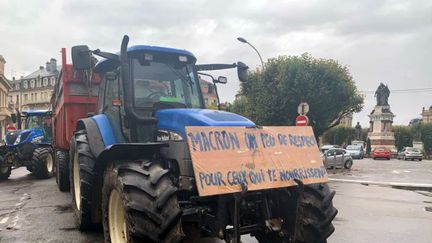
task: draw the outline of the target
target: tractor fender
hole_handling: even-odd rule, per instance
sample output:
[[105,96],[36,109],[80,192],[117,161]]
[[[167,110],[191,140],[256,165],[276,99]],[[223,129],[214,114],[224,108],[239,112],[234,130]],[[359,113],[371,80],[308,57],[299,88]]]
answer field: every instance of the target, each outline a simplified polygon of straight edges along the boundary
[[[97,119],[94,119],[96,116],[89,118],[80,119],[77,123],[76,127],[76,131],[86,130],[89,146],[92,153],[97,158],[106,147],[115,143],[115,138],[113,134],[109,135],[110,131],[112,134],[112,129],[110,125],[108,120],[105,115],[96,115],[99,116]],[[105,139],[103,138],[105,134]]]

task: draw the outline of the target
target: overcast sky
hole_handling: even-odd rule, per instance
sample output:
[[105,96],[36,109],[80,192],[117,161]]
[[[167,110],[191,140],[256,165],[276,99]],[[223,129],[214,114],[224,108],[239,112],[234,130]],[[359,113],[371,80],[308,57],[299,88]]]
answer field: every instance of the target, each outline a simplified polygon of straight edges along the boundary
[[[86,43],[90,48],[118,52],[123,34],[128,34],[131,39],[130,44],[148,44],[186,49],[194,53],[200,63],[230,63],[241,60],[253,68],[259,67],[259,58],[250,47],[235,40],[239,36],[244,37],[259,50],[264,60],[280,55],[297,55],[307,52],[316,57],[335,59],[349,67],[359,90],[374,91],[382,81],[392,90],[429,88],[429,92],[391,92],[389,102],[395,115],[394,124],[407,124],[410,119],[419,117],[423,106],[428,107],[432,105],[432,0],[395,0],[391,1],[369,0],[275,1],[254,0],[246,1],[189,1],[158,1],[136,0],[132,1],[44,0],[34,1],[0,0],[0,53],[6,60],[6,77],[27,75],[54,56],[60,63],[60,48]],[[229,84],[219,87],[222,101],[232,101],[239,88],[239,82],[234,70],[221,73],[229,78]],[[364,110],[354,116],[353,124],[359,120],[364,128],[368,125],[368,115],[376,103],[372,92],[367,92]]]

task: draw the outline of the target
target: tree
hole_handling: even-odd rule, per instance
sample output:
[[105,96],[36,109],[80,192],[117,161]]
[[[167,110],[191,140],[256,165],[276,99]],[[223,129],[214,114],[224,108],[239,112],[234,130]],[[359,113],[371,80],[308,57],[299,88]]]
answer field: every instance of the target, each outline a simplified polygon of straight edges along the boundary
[[239,95],[234,101],[231,107],[230,108],[230,112],[231,112],[247,117],[249,117],[249,115],[247,112],[247,100],[245,96]]
[[371,142],[369,138],[367,138],[366,147],[366,154],[369,155],[371,154]]
[[432,123],[426,123],[421,125],[421,139],[423,143],[424,151],[425,149],[426,154],[431,155],[432,153]]
[[355,129],[351,127],[340,125],[337,126],[332,128],[328,130],[324,133],[322,137],[325,144],[331,144],[343,146],[344,145],[350,145],[355,132]]
[[242,93],[247,99],[246,107],[247,113],[251,119],[260,125],[293,125],[297,114],[297,106],[302,102],[308,102],[310,109],[308,116],[311,124],[317,137],[327,130],[339,124],[342,117],[348,114],[361,111],[363,104],[363,98],[359,93],[355,85],[352,77],[347,67],[340,65],[337,61],[329,59],[318,59],[314,58],[308,54],[304,54],[300,56],[281,56],[271,59],[267,62],[263,71],[251,73],[248,82],[242,83]]
[[396,145],[398,151],[400,151],[404,148],[402,147],[412,147],[413,145],[413,138],[412,134],[411,129],[409,126],[397,125],[395,126],[393,126],[393,130],[395,138],[395,147]]

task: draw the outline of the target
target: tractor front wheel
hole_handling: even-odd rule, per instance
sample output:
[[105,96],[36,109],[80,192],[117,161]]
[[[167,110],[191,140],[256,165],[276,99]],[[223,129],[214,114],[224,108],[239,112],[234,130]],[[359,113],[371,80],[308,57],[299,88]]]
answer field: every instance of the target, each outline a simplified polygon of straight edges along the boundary
[[[292,194],[291,195],[282,189],[271,194],[272,210],[283,220],[282,231],[278,232],[270,232],[266,233],[262,232],[255,233],[255,236],[259,242],[263,242],[282,243],[286,242],[307,243],[325,243],[327,239],[334,231],[334,227],[332,221],[335,217],[338,211],[333,205],[332,201],[336,191],[331,191],[328,185],[324,183],[322,184],[316,184],[304,185],[304,190],[303,197],[298,198],[299,202],[298,215],[300,221],[295,229],[296,222],[295,213],[297,202]],[[287,232],[295,232],[295,240],[291,241]]]
[[56,165],[56,180],[58,187],[60,191],[65,192],[70,190],[69,171],[69,153],[65,151],[59,150],[60,151],[56,151],[56,155],[55,159]]
[[147,161],[143,162],[120,162],[111,164],[107,169],[105,173],[104,178],[102,201],[103,225],[105,242],[119,243],[134,242],[179,242],[184,236],[181,226],[181,217],[182,213],[179,207],[176,194],[177,188],[173,184],[169,177],[169,171],[164,169],[157,161]]
[[75,133],[75,138],[71,140],[70,149],[70,189],[72,196],[72,207],[79,229],[83,231],[93,229],[95,225],[92,220],[92,206],[94,191],[94,183],[93,185],[94,177],[94,168],[96,163],[96,159],[92,153],[88,141],[86,130],[81,130]]
[[10,166],[1,166],[0,169],[0,180],[7,180],[11,174],[11,170],[12,170]]
[[36,148],[33,153],[33,156],[31,162],[31,170],[34,176],[39,179],[45,179],[50,177],[53,176],[54,172],[54,161],[52,153],[52,149],[48,147],[39,147],[41,148]]

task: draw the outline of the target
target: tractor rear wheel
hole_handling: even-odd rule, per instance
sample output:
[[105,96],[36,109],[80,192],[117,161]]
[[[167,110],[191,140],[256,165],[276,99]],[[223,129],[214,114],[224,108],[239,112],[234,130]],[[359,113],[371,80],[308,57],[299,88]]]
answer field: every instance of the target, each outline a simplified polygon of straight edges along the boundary
[[87,134],[85,130],[81,130],[75,133],[75,139],[71,140],[75,143],[70,145],[71,150],[70,151],[73,155],[70,162],[70,189],[72,196],[72,207],[79,229],[83,231],[93,229],[95,225],[92,220],[92,205],[93,199],[92,195],[94,194],[93,188],[94,174],[93,170],[96,164],[96,160],[90,149],[88,142]]
[[39,179],[45,179],[50,177],[53,176],[55,167],[54,166],[54,161],[52,153],[52,149],[48,147],[39,147],[34,150],[31,162],[30,161],[31,165],[32,170],[31,170],[34,176]]
[[65,151],[59,150],[56,153],[55,162],[56,160],[56,180],[58,187],[60,191],[65,192],[70,190],[69,175],[69,153]]
[[[331,191],[329,187],[325,182],[321,184],[312,184],[304,186],[304,195],[297,200],[301,200],[298,212],[300,221],[295,233],[296,237],[294,242],[299,243],[325,243],[327,239],[334,231],[334,227],[332,221],[335,217],[338,211],[333,205],[332,201],[336,191]],[[272,210],[278,213],[277,215],[282,216],[282,222],[289,225],[282,225],[282,231],[294,232],[295,220],[295,205],[296,201],[286,193],[284,194],[284,190],[282,189],[273,194],[271,199],[273,204]],[[272,232],[266,233],[260,232],[255,234],[255,236],[259,242],[270,242],[274,243],[291,242],[289,236],[286,234],[282,234],[279,232]]]
[[164,169],[157,161],[135,161],[133,162],[120,162],[111,164],[106,170],[104,177],[104,181],[102,195],[102,205],[104,236],[105,242],[119,243],[134,242],[180,242],[184,235],[181,226],[181,218],[182,212],[179,207],[176,194],[177,189],[173,184],[169,177],[169,171]]
[[9,166],[1,166],[0,169],[0,180],[7,180],[11,174],[11,170],[13,169]]

